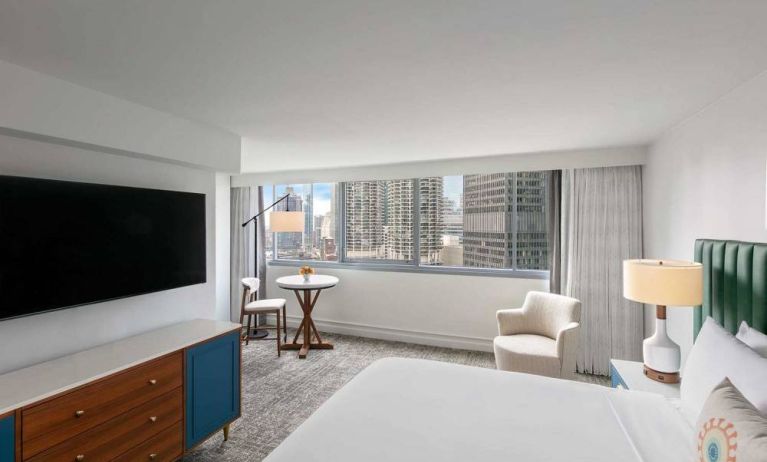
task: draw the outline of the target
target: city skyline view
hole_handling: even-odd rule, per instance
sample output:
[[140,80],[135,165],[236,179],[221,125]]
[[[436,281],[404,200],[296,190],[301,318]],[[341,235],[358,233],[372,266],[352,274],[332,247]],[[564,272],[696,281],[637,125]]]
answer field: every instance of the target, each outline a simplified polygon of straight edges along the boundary
[[[548,268],[546,172],[521,172],[483,175],[463,175],[423,178],[418,181],[420,204],[418,242],[420,265],[510,269],[531,269],[540,270]],[[269,204],[288,193],[289,198],[277,205],[274,210],[300,210],[307,213],[304,233],[278,233],[275,246],[272,233],[267,232],[266,242],[268,258],[273,258],[272,249],[276,250],[276,259],[332,260],[412,263],[416,246],[414,240],[414,179],[396,180],[280,185],[264,188],[264,205]],[[342,208],[345,225],[338,227]],[[339,242],[346,246],[340,250]]]

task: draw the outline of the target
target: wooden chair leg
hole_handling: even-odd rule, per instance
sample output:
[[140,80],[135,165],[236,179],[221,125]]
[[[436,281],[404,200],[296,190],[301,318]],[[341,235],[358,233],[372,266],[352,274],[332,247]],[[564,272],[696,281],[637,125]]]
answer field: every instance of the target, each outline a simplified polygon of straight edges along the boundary
[[249,345],[249,341],[251,328],[251,321],[253,316],[250,314],[248,314],[248,320],[246,334],[246,345]]
[[281,355],[281,326],[280,313],[281,312],[277,311],[276,316],[276,335],[277,347],[278,357],[282,356]]

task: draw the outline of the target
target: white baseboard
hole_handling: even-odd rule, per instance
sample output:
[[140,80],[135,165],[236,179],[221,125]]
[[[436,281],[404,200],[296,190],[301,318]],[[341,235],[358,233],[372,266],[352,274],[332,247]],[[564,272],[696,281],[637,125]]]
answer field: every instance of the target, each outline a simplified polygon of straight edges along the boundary
[[[314,323],[321,332],[326,332],[401,342],[468,350],[489,352],[493,352],[492,339],[487,339],[475,337],[469,337],[414,331],[352,323],[317,319],[315,317]],[[298,327],[302,318],[297,316],[288,316],[288,327]]]

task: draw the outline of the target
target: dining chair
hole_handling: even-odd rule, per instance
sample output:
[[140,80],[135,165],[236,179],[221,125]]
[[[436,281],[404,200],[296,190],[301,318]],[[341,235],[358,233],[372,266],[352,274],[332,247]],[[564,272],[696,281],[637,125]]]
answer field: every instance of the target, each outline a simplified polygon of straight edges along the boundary
[[[248,345],[250,339],[261,340],[273,340],[276,338],[259,338],[253,337],[252,332],[261,329],[268,330],[275,329],[275,327],[265,324],[258,325],[258,315],[267,315],[274,314],[276,318],[276,335],[278,356],[280,356],[281,348],[281,333],[286,343],[287,341],[286,312],[286,300],[281,298],[257,300],[257,295],[260,282],[258,278],[249,277],[241,280],[243,290],[241,303],[240,324],[243,324],[244,318],[248,316],[247,327],[243,336],[246,345]],[[255,317],[252,328],[250,324]]]

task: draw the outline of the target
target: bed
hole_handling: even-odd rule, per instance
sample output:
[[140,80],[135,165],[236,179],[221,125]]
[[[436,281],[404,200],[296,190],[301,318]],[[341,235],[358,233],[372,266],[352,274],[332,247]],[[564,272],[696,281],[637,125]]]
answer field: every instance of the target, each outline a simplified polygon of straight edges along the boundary
[[690,461],[690,447],[679,442],[692,442],[692,427],[674,404],[659,395],[637,392],[625,392],[596,385],[424,360],[391,358],[377,361],[367,368],[334,395],[267,457],[267,462],[305,461],[366,462],[389,461],[611,461]]
[[[643,461],[686,462],[694,459],[694,417],[684,411],[679,401],[648,393],[612,389],[596,385],[424,360],[390,358],[375,362],[336,393],[266,458],[266,462],[319,461],[351,462],[404,461],[581,461],[587,462]],[[760,299],[765,293],[755,275],[767,275],[767,246],[727,241],[697,241],[695,258],[704,263],[704,306],[695,309],[733,330],[742,319],[764,331],[767,307]],[[753,288],[754,296],[744,297],[745,286]],[[700,328],[696,314],[695,333]]]

